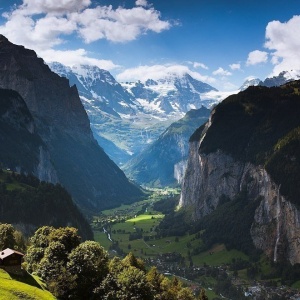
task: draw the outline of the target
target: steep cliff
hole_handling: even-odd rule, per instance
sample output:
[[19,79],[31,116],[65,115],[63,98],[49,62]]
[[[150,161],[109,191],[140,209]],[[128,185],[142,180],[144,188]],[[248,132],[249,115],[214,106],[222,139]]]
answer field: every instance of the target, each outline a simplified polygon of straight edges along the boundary
[[57,183],[57,174],[51,161],[49,152],[45,144],[37,133],[36,127],[33,118],[28,109],[25,102],[16,91],[0,89],[0,161],[3,168],[15,169],[23,173],[33,174],[42,180],[54,183]]
[[227,198],[230,202],[242,192],[246,193],[248,202],[254,201],[259,202],[252,216],[252,224],[248,229],[255,247],[262,250],[275,261],[287,259],[293,264],[300,262],[299,236],[300,232],[300,213],[298,209],[300,202],[300,192],[298,183],[300,174],[300,97],[299,93],[300,83],[296,81],[277,88],[252,87],[237,95],[231,96],[225,100],[215,108],[208,123],[197,130],[190,140],[190,151],[188,164],[183,185],[180,203],[181,207],[193,207],[193,219],[200,219],[216,210],[223,204],[222,199]]
[[[70,87],[68,80],[52,72],[42,59],[37,57],[34,51],[10,43],[4,36],[0,36],[0,87],[17,91],[25,101],[37,127],[37,132],[41,137],[48,149],[60,183],[68,190],[81,208],[88,211],[97,210],[120,203],[133,201],[141,195],[141,191],[129,182],[124,174],[108,157],[93,138],[87,115],[80,100],[75,86]],[[39,153],[41,159],[48,158],[43,151]],[[38,170],[43,168],[42,162]]]

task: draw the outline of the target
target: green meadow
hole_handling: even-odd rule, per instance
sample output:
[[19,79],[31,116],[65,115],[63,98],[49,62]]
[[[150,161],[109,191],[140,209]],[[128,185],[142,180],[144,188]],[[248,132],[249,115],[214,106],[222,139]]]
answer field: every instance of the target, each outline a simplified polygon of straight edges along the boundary
[[[111,224],[110,229],[111,238],[114,242],[118,242],[119,247],[126,253],[132,252],[143,259],[163,254],[173,252],[179,252],[183,257],[188,258],[190,251],[194,248],[201,245],[202,241],[200,239],[196,239],[194,234],[177,237],[175,236],[166,237],[157,239],[155,229],[164,217],[165,216],[157,212],[150,211],[148,214],[142,214],[135,217],[119,223]],[[228,251],[224,245],[215,245],[212,248],[197,255],[192,255],[193,264],[199,266],[205,264],[213,266],[217,266],[230,263],[234,259],[240,258],[244,260],[248,260],[248,256],[237,250],[233,249]],[[94,232],[95,240],[99,242],[107,251],[112,243],[108,238],[107,234],[102,231],[98,230]],[[143,238],[131,240],[130,239],[130,235],[138,231],[136,230],[142,230]],[[143,239],[148,236],[150,240]]]
[[15,278],[13,275],[9,275],[5,270],[0,269],[0,300],[17,300],[21,299],[24,300],[52,300],[56,299],[50,292],[46,291],[42,285],[31,275],[27,274],[23,277],[19,276]]

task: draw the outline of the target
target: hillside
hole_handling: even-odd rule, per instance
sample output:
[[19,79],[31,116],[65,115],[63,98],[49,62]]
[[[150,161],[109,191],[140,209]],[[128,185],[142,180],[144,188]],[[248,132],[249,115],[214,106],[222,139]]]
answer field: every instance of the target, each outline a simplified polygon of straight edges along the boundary
[[[245,91],[227,98],[214,109],[208,123],[197,130],[191,137],[189,159],[181,196],[180,205],[185,208],[189,208],[192,213],[194,220],[208,218],[214,212],[226,206],[225,211],[233,216],[247,215],[247,221],[243,223],[244,229],[239,233],[248,238],[257,249],[261,249],[275,262],[287,260],[293,264],[300,262],[300,254],[298,245],[295,241],[295,237],[300,233],[300,227],[296,221],[299,216],[299,178],[300,168],[299,161],[300,145],[299,141],[300,111],[300,81],[294,81],[279,87],[250,87]],[[235,222],[226,222],[228,226],[225,232],[231,232],[231,239],[237,228]],[[213,225],[215,231],[218,226],[207,221],[203,227]]]
[[12,223],[28,236],[32,234],[37,228],[44,225],[48,225],[56,227],[73,226],[78,229],[80,234],[84,240],[89,239],[93,239],[93,234],[89,224],[72,200],[71,196],[67,192],[61,185],[41,182],[35,177],[22,175],[15,173],[0,170],[0,223]]
[[[88,117],[81,102],[75,86],[70,87],[68,80],[52,72],[42,59],[37,57],[34,51],[10,43],[5,37],[0,35],[0,87],[17,91],[24,100],[33,119],[38,133],[49,152],[49,158],[54,166],[58,181],[68,190],[77,204],[86,212],[97,211],[104,208],[118,204],[132,202],[141,197],[142,193],[138,187],[129,182],[125,175],[109,158],[93,137]],[[47,166],[43,164],[44,172],[49,172]],[[18,164],[11,168],[17,170]]]
[[34,277],[28,274],[24,277],[20,278],[15,278],[11,275],[4,271],[5,270],[0,269],[0,300],[17,300],[21,299],[40,300],[52,300],[56,299],[51,293],[44,289]]
[[185,117],[171,124],[159,137],[159,138],[138,155],[128,162],[123,168],[128,177],[141,184],[157,187],[178,185],[178,181],[180,182],[185,167],[188,154],[188,141],[190,136],[196,128],[206,122],[209,118],[210,110],[204,107],[189,111],[185,116]]

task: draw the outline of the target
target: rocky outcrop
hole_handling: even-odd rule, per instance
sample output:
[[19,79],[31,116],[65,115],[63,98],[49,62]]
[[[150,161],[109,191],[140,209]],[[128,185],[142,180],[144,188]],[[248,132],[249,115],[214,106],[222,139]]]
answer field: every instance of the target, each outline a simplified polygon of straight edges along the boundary
[[40,179],[42,181],[50,182],[53,183],[57,183],[58,181],[57,173],[56,172],[51,161],[51,159],[49,151],[46,151],[44,147],[39,147],[39,162],[34,175]]
[[193,218],[198,219],[208,214],[218,207],[221,197],[225,196],[232,199],[242,190],[246,190],[250,201],[260,199],[260,203],[255,212],[254,218],[250,233],[255,247],[262,250],[275,261],[281,260],[287,258],[292,264],[300,262],[300,249],[299,245],[300,241],[300,212],[295,205],[285,199],[280,193],[280,187],[274,183],[264,168],[248,163],[237,161],[231,156],[224,154],[221,150],[207,155],[199,154],[199,143],[193,142],[190,146],[190,155],[181,194],[180,203],[180,207],[195,207]]
[[33,117],[42,123],[47,122],[47,126],[61,127],[67,132],[71,130],[71,132],[83,133],[92,137],[90,131],[89,122],[85,111],[79,99],[77,90],[75,86],[70,88],[68,80],[50,71],[49,67],[44,63],[42,59],[37,57],[34,51],[26,49],[21,46],[16,46],[12,44],[4,37],[0,35],[0,47],[1,51],[0,62],[0,87],[17,91],[24,99]]
[[264,191],[263,199],[260,204],[255,213],[254,221],[251,228],[251,235],[255,246],[259,249],[261,249],[276,262],[287,258],[292,264],[300,263],[300,212],[294,204],[286,200],[280,193],[280,186],[277,186],[270,178],[266,171],[262,171],[263,175]]
[[56,183],[57,181],[57,174],[51,161],[49,152],[46,146],[37,132],[35,122],[24,101],[20,95],[16,91],[0,89],[0,138],[1,142],[0,149],[0,161],[3,168],[8,168],[16,171],[20,173],[33,174],[41,180]]

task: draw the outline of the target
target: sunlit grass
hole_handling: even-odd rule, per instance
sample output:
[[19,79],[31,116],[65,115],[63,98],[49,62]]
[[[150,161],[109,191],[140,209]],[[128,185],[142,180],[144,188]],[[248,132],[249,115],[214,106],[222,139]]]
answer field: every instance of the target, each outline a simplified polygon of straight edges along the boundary
[[137,222],[156,219],[161,219],[165,216],[162,214],[151,215],[149,214],[142,214],[144,215],[140,215],[134,218],[128,220],[125,222]]
[[26,283],[15,280],[6,272],[0,269],[0,300],[17,300],[21,299],[28,300],[52,300],[56,299],[51,293],[43,289],[35,279],[31,275],[27,274],[23,279],[23,281],[34,282],[34,286]]

